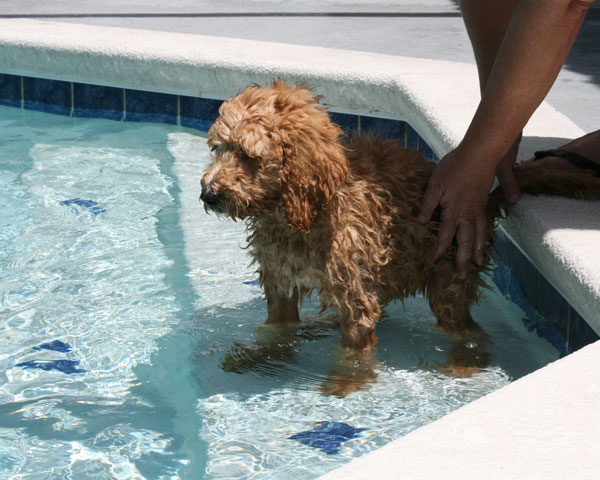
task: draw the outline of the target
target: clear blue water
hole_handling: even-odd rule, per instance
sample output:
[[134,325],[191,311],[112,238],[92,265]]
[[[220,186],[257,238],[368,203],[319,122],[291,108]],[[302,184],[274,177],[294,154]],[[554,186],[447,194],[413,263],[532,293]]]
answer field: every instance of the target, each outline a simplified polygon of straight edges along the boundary
[[[371,388],[341,398],[321,395],[321,387],[340,352],[339,335],[327,314],[319,316],[315,304],[306,305],[303,323],[278,356],[251,362],[243,373],[230,373],[221,367],[225,360],[242,357],[263,339],[277,333],[261,325],[267,310],[243,249],[245,226],[208,216],[198,203],[199,180],[209,155],[201,134],[172,126],[91,119],[74,119],[9,108],[0,108],[0,413],[0,477],[26,479],[58,478],[311,479],[403,435],[558,358],[555,348],[523,327],[521,310],[492,289],[472,313],[492,338],[489,367],[469,379],[441,374],[429,366],[444,362],[450,346],[447,339],[433,328],[435,321],[422,297],[389,306],[378,328],[377,379]],[[326,449],[307,445],[287,437],[320,428],[323,421],[345,429],[365,429]]]

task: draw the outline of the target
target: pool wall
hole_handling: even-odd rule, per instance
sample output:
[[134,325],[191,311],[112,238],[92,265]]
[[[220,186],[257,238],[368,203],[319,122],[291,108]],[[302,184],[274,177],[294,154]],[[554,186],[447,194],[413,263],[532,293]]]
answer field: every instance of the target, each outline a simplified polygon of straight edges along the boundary
[[[421,149],[431,159],[439,158],[458,144],[477,104],[477,76],[474,66],[465,64],[230,39],[27,20],[0,20],[0,96],[2,103],[18,107],[44,110],[71,116],[102,116],[124,121],[148,120],[163,121],[205,130],[216,117],[219,102],[252,83],[264,84],[278,77],[311,85],[344,128],[372,128],[403,139],[408,147]],[[528,308],[533,308],[549,321],[550,328],[531,311],[532,327],[551,340],[564,354],[597,340],[600,332],[600,257],[595,246],[600,244],[600,216],[593,202],[527,197],[511,210],[511,218],[500,226],[498,248],[504,262],[519,280],[518,286],[499,275],[495,283]],[[542,104],[526,129],[521,151],[522,158],[528,158],[534,150],[554,147],[584,132],[549,105]],[[527,377],[511,386],[511,400],[518,402],[519,395],[529,395]],[[358,478],[362,459],[352,463],[353,476],[342,478]],[[597,345],[584,349],[588,358],[595,351],[597,365],[600,355]],[[487,407],[476,402],[477,417],[486,418]],[[457,413],[462,422],[474,413]],[[388,449],[406,448],[393,442]],[[411,442],[411,434],[397,442]],[[428,435],[435,435],[437,421]],[[544,375],[545,368],[534,375]],[[569,357],[570,366],[577,361]]]

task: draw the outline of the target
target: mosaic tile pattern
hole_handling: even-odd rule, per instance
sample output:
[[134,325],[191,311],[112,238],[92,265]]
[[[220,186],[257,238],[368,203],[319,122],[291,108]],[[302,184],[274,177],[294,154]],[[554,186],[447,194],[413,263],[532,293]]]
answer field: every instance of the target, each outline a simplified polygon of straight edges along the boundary
[[35,78],[23,77],[23,104],[25,108],[45,111],[51,113],[55,113],[68,116],[71,112],[72,99],[71,101],[71,84],[68,82]]
[[128,121],[150,121],[160,123],[164,123],[177,124],[178,118],[178,107],[177,96],[160,93],[139,91],[127,89],[125,92],[125,109],[126,115],[125,119]]
[[[0,105],[39,110],[76,117],[99,117],[122,121],[147,121],[176,124],[206,132],[218,116],[218,111],[222,101],[218,100],[166,94],[19,76],[0,73]],[[507,237],[499,230],[496,248],[499,258],[494,280],[502,292],[507,295],[524,310],[527,316],[524,320],[527,326],[548,340],[563,354],[568,354],[600,338],[585,321],[562,297]],[[420,151],[429,159],[435,161],[440,160],[433,151],[410,125],[404,121],[331,112],[332,120],[339,125],[349,134],[356,129],[373,132],[389,139],[397,139],[402,146]]]
[[180,96],[180,125],[197,129],[206,132],[214,122],[218,116],[218,110],[223,102],[219,100],[206,99],[186,96]]
[[[546,279],[502,231],[498,230],[495,248],[498,255],[498,266],[493,278],[500,291],[523,309],[527,316],[524,320],[527,327],[536,330],[538,334],[549,341],[564,355],[568,354],[600,339],[596,333],[577,312]],[[503,269],[510,274],[508,279]]]
[[76,117],[95,117],[119,120],[123,119],[123,108],[124,102],[123,89],[76,83],[73,83],[73,115]]
[[15,107],[21,107],[22,91],[21,93],[22,85],[22,77],[12,75],[0,74],[0,104]]

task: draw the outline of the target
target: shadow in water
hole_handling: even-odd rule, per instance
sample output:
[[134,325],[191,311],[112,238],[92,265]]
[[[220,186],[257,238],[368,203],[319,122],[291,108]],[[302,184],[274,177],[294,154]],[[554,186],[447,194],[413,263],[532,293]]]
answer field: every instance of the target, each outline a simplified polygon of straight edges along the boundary
[[424,298],[407,299],[407,311],[399,304],[389,305],[378,325],[378,343],[375,352],[354,352],[341,347],[339,330],[335,316],[326,314],[320,316],[310,311],[303,314],[301,323],[281,327],[263,323],[266,316],[264,300],[257,299],[235,307],[213,307],[197,310],[187,324],[188,334],[198,339],[194,358],[196,365],[195,375],[204,396],[233,391],[243,394],[255,394],[286,386],[299,389],[316,389],[327,395],[344,396],[354,391],[368,388],[377,378],[377,371],[386,368],[414,370],[434,368],[456,374],[473,373],[486,365],[489,356],[486,350],[491,342],[483,332],[461,338],[452,339],[434,328],[435,321]]

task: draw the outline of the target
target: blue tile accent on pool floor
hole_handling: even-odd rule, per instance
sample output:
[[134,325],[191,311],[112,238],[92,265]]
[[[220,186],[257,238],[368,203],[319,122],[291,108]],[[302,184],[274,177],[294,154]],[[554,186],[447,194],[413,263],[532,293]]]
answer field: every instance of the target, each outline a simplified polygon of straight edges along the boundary
[[[206,132],[218,116],[221,100],[131,90],[127,89],[36,78],[0,73],[0,104],[15,107],[21,107],[78,117],[97,117],[123,121],[150,121],[177,124]],[[501,259],[494,280],[503,293],[510,296],[526,313],[525,323],[553,343],[561,352],[568,353],[599,339],[597,335],[579,314],[570,306],[509,239],[499,232],[496,244],[496,249]],[[331,118],[349,134],[356,129],[373,132],[387,138],[396,139],[404,147],[420,151],[429,159],[436,161],[440,159],[412,127],[404,121],[331,112]]]
[[329,455],[333,455],[339,453],[342,446],[343,442],[357,437],[366,428],[357,428],[342,422],[322,421],[317,423],[313,429],[307,430],[288,437],[288,439],[296,440],[303,444],[320,450]]
[[[31,360],[18,363],[14,366],[26,369],[39,369],[45,371],[57,371],[65,374],[82,373],[88,372],[84,369],[78,368],[80,361],[78,360],[62,359],[54,359],[50,360]],[[66,354],[72,351],[72,347],[66,343],[59,340],[53,340],[33,347],[33,350],[40,351],[47,350]]]
[[66,374],[79,373],[84,373],[88,370],[77,368],[80,362],[77,360],[47,360],[43,361],[31,361],[21,362],[15,366],[25,369],[40,369],[46,371],[59,371]]
[[71,352],[72,349],[71,346],[59,340],[55,340],[53,341],[44,343],[32,348],[39,351],[44,350],[58,351],[62,353],[66,353]]
[[94,217],[106,211],[99,203],[93,200],[76,198],[60,201],[60,205],[72,207],[76,214],[80,213],[80,210],[75,207],[80,207],[90,212]]

